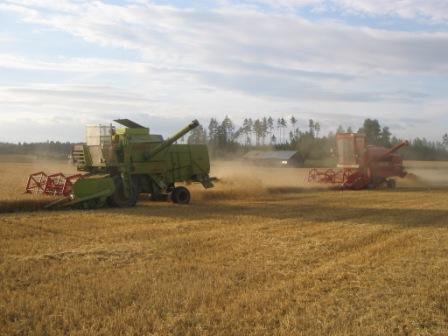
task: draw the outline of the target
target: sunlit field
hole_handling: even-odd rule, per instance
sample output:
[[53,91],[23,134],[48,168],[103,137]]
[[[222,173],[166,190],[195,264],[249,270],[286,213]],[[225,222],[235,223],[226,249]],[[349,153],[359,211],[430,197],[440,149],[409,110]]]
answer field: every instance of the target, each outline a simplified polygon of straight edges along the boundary
[[336,191],[323,186],[309,186],[305,181],[307,170],[259,168],[229,163],[215,163],[211,174],[223,178],[212,191],[192,187],[192,202],[189,206],[150,202],[142,197],[136,208],[128,209],[45,211],[39,209],[54,198],[23,194],[27,174],[38,170],[67,171],[74,168],[63,162],[51,164],[27,159],[0,158],[0,334],[5,335],[377,335],[448,335],[448,187],[448,164],[408,162],[413,177],[399,182],[397,190],[353,191]]

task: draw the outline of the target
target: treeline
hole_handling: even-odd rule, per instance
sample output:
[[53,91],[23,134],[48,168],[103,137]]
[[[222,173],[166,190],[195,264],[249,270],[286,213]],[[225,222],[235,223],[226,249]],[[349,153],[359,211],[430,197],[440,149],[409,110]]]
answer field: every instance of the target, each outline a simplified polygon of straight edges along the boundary
[[[389,127],[381,125],[378,120],[366,119],[361,127],[357,130],[350,127],[344,129],[341,125],[333,132],[323,135],[321,131],[321,126],[319,122],[314,120],[309,120],[306,127],[299,127],[297,118],[293,116],[286,118],[282,117],[276,119],[269,117],[255,119],[245,118],[241,126],[237,126],[227,115],[222,121],[212,117],[207,126],[201,125],[196,128],[185,137],[181,142],[193,144],[207,144],[212,158],[225,158],[243,155],[250,150],[295,150],[299,152],[302,163],[311,160],[328,160],[335,157],[336,147],[336,132],[359,132],[365,134],[368,144],[387,147],[391,147],[401,141],[391,133]],[[16,154],[65,159],[71,154],[72,144],[68,142],[49,141],[37,143],[0,143],[0,154]],[[404,158],[410,160],[426,160],[431,161],[448,160],[448,134],[445,134],[440,141],[430,141],[424,138],[417,138],[411,141],[411,145],[400,150]]]
[[68,158],[71,152],[72,145],[70,142],[48,141],[47,142],[31,143],[20,143],[16,144],[12,143],[0,143],[0,154],[28,155],[33,155],[39,157],[46,157],[51,158],[64,159]]
[[[381,125],[377,119],[366,119],[361,127],[356,130],[350,127],[345,129],[340,125],[336,130],[325,135],[321,135],[321,126],[319,122],[311,119],[303,130],[298,125],[298,121],[295,117],[275,119],[271,117],[267,117],[256,119],[247,118],[243,120],[242,126],[238,127],[227,115],[221,122],[212,117],[207,128],[201,125],[191,132],[185,142],[193,144],[198,143],[208,144],[212,157],[227,157],[231,155],[240,155],[250,150],[257,149],[292,150],[298,150],[303,164],[306,160],[326,160],[334,156],[336,148],[336,133],[351,132],[365,133],[367,144],[388,147],[398,144],[401,140],[392,134],[389,127]],[[411,141],[410,146],[403,148],[400,152],[405,159],[412,160],[448,160],[448,133],[439,141],[430,141],[423,138],[417,138]]]

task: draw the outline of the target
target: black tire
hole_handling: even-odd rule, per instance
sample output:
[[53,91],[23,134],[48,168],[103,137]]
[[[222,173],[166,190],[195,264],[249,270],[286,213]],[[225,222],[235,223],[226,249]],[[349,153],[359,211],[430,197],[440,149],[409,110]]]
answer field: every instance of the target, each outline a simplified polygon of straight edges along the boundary
[[171,194],[171,200],[174,202],[172,203],[183,204],[187,204],[190,202],[191,196],[189,191],[187,188],[180,186],[182,187],[175,187]]
[[380,187],[385,183],[388,182],[383,178],[377,178],[379,177],[372,179],[372,181],[368,184],[367,189],[376,189]]
[[131,193],[127,199],[124,195],[123,185],[121,177],[117,177],[115,180],[116,189],[113,195],[108,198],[108,204],[113,207],[123,208],[130,207],[134,207],[138,201],[139,193],[139,184],[136,178],[132,178],[132,188]]
[[389,189],[395,189],[396,187],[396,181],[393,179],[388,179],[386,182],[388,190]]

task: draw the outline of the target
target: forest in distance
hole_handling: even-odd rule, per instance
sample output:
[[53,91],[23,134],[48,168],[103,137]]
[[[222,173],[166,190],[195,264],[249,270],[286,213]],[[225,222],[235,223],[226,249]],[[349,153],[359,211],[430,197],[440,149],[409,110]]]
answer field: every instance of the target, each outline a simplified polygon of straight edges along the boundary
[[[241,156],[251,150],[298,150],[303,164],[310,160],[326,160],[331,157],[335,147],[335,134],[343,132],[356,132],[366,134],[367,144],[387,147],[391,147],[401,141],[397,136],[393,135],[389,127],[381,125],[377,119],[366,119],[361,127],[357,129],[351,127],[345,128],[341,126],[325,135],[321,134],[321,124],[317,121],[310,119],[307,128],[299,128],[297,118],[293,116],[286,118],[282,117],[277,119],[266,117],[257,119],[245,118],[240,127],[227,116],[222,121],[212,117],[207,125],[200,125],[180,140],[181,143],[198,144],[207,144],[212,158],[220,158],[227,159]],[[26,143],[28,142],[16,143],[0,142],[0,154],[33,155],[37,157],[48,158],[65,159],[69,157],[73,143],[56,141],[45,141],[47,142]],[[441,135],[441,141],[432,141],[418,137],[410,140],[410,145],[401,150],[402,157],[407,160],[436,161],[443,161],[448,160],[448,134]]]

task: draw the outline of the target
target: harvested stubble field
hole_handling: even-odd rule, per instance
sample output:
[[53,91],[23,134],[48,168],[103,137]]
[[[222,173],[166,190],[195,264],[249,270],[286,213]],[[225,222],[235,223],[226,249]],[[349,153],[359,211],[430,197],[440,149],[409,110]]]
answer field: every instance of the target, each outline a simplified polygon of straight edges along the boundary
[[431,187],[425,182],[405,181],[397,191],[384,190],[355,192],[307,189],[302,185],[305,172],[293,169],[279,170],[223,165],[216,167],[215,174],[224,178],[214,191],[193,190],[193,203],[187,206],[143,201],[135,209],[106,209],[91,211],[31,211],[47,200],[21,194],[25,175],[36,168],[32,162],[2,162],[0,168],[2,174],[0,204],[0,334],[11,335],[324,335],[447,335],[448,328],[448,189]]

